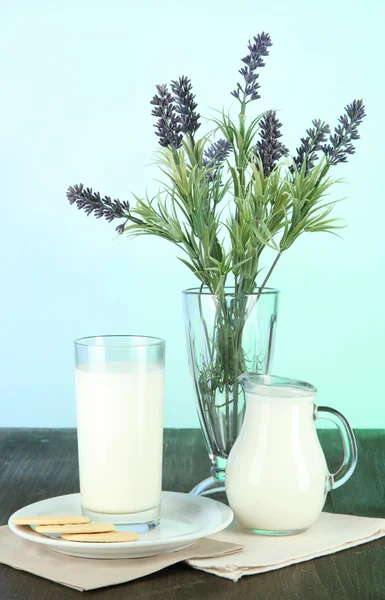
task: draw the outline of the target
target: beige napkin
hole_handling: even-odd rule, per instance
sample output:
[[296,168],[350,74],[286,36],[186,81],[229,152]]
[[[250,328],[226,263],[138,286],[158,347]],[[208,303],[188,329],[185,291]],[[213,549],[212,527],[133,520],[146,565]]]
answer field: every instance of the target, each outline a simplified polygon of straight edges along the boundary
[[243,546],[243,552],[227,558],[227,556],[201,559],[193,558],[186,561],[193,567],[237,582],[243,575],[251,575],[273,570],[329,554],[372,541],[385,535],[385,520],[327,513],[322,513],[317,521],[310,529],[303,533],[295,536],[281,537],[256,536],[245,532],[235,521],[230,527],[209,539],[235,543]]
[[17,569],[23,570],[42,577],[81,591],[89,590],[123,583],[142,577],[184,560],[194,558],[217,557],[242,550],[239,545],[225,542],[219,542],[206,538],[200,540],[190,547],[180,551],[147,558],[106,560],[77,558],[54,552],[41,544],[37,544],[21,538],[12,533],[8,526],[1,526],[0,531],[0,562]]
[[0,562],[11,566],[80,590],[88,590],[126,582],[151,574],[177,562],[184,561],[195,568],[235,581],[246,575],[256,574],[280,568],[329,554],[372,541],[385,535],[385,520],[334,514],[322,513],[316,523],[306,532],[297,536],[279,537],[258,536],[247,533],[235,522],[225,530],[209,538],[204,538],[191,547],[180,551],[155,557],[136,559],[102,560],[76,558],[56,553],[41,545],[32,543],[15,535],[5,526],[0,528]]

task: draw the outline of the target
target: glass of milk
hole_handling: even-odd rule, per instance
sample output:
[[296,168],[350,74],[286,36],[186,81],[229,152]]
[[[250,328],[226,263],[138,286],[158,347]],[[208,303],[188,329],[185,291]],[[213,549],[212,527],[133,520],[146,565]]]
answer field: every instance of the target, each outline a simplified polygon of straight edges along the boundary
[[152,529],[159,524],[162,474],[163,426],[163,405],[165,342],[159,338],[125,335],[110,335],[82,338],[75,341],[77,425],[81,502],[83,510],[92,520],[126,524],[140,531]]

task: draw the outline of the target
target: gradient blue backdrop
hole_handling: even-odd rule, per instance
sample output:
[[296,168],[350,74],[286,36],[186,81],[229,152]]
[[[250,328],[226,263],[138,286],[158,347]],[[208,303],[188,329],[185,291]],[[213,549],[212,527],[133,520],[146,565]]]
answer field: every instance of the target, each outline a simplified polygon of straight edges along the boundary
[[384,160],[383,3],[370,0],[364,3],[344,0],[317,2],[299,0],[186,2],[173,0],[134,2],[122,1],[0,1],[0,50],[2,58],[0,84],[1,255],[0,317],[1,321],[0,426],[75,426],[72,339],[86,335],[123,332],[158,335],[167,340],[166,426],[197,426],[185,351],[180,289],[195,284],[193,275],[175,259],[175,249],[159,239],[113,240],[113,227],[70,208],[65,197],[67,185],[80,182],[121,199],[130,198],[130,191],[156,190],[153,167],[149,167],[156,144],[149,104],[156,84],[184,74],[191,76],[202,114],[234,102],[229,92],[233,89],[249,37],[265,29],[275,41],[266,69],[261,74],[262,98],[254,110],[279,109],[284,126],[284,143],[294,149],[312,118],[318,116],[335,123],[345,103],[364,96],[368,114],[356,155],[337,171],[350,182],[334,191],[334,198],[349,196],[336,211],[349,222],[343,240],[322,234],[304,236],[283,258],[271,281],[282,290],[274,372],[304,379],[319,386],[319,402],[337,407],[350,417],[354,426],[385,427],[384,393],[381,383],[384,361],[384,245],[384,208],[383,181]]

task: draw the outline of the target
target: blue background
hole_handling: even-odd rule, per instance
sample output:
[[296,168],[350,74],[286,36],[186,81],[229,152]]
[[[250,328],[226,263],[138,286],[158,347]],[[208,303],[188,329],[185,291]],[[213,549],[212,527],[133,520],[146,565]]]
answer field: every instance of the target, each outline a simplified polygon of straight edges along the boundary
[[262,99],[255,103],[255,113],[275,107],[284,125],[284,143],[294,150],[313,117],[321,117],[334,124],[346,103],[364,96],[368,114],[356,155],[334,173],[350,182],[333,191],[333,198],[348,197],[335,211],[350,224],[343,232],[344,240],[322,234],[303,236],[281,261],[270,283],[282,290],[274,373],[305,379],[319,386],[319,402],[344,410],[354,426],[381,427],[385,426],[384,395],[380,382],[384,361],[384,214],[383,171],[384,159],[383,8],[373,0],[362,3],[343,0],[318,2],[194,1],[131,2],[117,1],[0,1],[0,51],[2,56],[0,86],[1,253],[1,321],[0,426],[75,426],[72,340],[79,336],[106,333],[138,333],[163,337],[167,343],[166,426],[198,426],[186,359],[180,290],[196,283],[192,274],[176,260],[174,247],[158,239],[114,240],[114,227],[70,208],[64,196],[68,185],[81,182],[114,197],[130,200],[130,192],[157,191],[156,172],[151,164],[156,145],[150,104],[155,84],[186,74],[192,78],[201,114],[210,116],[210,107],[236,105],[229,93],[234,87],[249,38],[265,29],[275,42],[261,76]]

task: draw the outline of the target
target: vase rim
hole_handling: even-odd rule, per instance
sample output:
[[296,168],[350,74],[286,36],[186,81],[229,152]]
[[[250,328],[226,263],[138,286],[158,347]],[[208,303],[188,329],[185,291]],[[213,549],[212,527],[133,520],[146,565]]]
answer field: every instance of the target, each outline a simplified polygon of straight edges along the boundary
[[[182,291],[183,294],[190,295],[200,295],[215,296],[207,287],[202,289],[201,286],[196,287],[188,288]],[[266,287],[261,290],[261,295],[266,295],[270,294],[275,295],[280,294],[280,290],[274,288]],[[225,286],[225,296],[231,296],[235,295],[235,286]],[[254,292],[249,292],[241,294],[244,296],[259,296],[259,288],[257,287]]]

